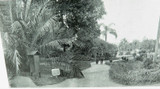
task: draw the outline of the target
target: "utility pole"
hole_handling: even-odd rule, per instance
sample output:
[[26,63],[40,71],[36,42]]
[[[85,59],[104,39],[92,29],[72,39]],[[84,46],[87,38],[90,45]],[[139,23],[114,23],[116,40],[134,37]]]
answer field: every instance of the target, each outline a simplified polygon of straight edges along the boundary
[[158,51],[159,47],[157,46],[159,46],[160,34],[160,17],[159,19],[158,30],[157,34],[157,38],[155,48],[154,61],[158,60],[157,59]]

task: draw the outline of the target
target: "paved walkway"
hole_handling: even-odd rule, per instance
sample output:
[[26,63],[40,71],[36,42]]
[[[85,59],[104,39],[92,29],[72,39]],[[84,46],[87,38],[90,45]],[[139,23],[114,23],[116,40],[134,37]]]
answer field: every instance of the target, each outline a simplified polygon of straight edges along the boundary
[[119,84],[118,84],[109,79],[109,66],[104,64],[99,64],[91,63],[91,67],[83,71],[82,71],[85,77],[86,78],[76,79],[78,78],[68,79],[60,83],[52,85],[47,85],[42,87],[111,87],[120,86],[124,86]]

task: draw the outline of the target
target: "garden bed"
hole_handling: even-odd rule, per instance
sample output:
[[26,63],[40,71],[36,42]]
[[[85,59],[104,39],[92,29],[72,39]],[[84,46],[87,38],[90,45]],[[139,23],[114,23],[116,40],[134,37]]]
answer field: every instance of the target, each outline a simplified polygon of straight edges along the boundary
[[[160,67],[158,66],[155,67],[151,69],[145,69],[143,63],[143,62],[132,60],[131,60],[127,62],[121,61],[114,62],[111,66],[110,70],[109,71],[109,75],[111,79],[115,82],[126,85],[147,85],[155,83],[160,82]],[[159,65],[158,63],[157,65]]]
[[[34,76],[30,76],[29,72],[21,72],[20,76],[21,75],[20,79],[19,77],[15,77],[9,80],[10,82],[11,87],[20,87],[18,86],[23,87],[30,87],[32,83],[32,87],[33,85],[35,86],[39,86],[50,85],[59,83],[65,80],[66,79],[68,78],[66,77],[59,76],[57,77],[53,77],[51,73],[52,66],[51,68],[51,66],[47,64],[47,66],[45,63],[41,63],[40,68],[41,73],[41,77],[36,79]],[[88,68],[91,67],[91,61],[76,61],[77,65],[78,67],[79,65],[80,70],[83,70]],[[24,82],[22,78],[28,79],[29,82]],[[17,83],[13,81],[18,81]]]
[[[58,78],[54,77],[50,77],[52,76],[51,73],[51,68],[52,70],[51,66],[47,65],[40,65],[41,74],[41,78],[37,79],[34,79],[32,76],[31,78],[34,82],[35,84],[39,86],[48,85],[55,84],[63,81],[68,78],[66,77],[58,76]],[[91,67],[90,62],[91,61],[76,61],[77,64],[81,70],[87,69],[87,68]]]

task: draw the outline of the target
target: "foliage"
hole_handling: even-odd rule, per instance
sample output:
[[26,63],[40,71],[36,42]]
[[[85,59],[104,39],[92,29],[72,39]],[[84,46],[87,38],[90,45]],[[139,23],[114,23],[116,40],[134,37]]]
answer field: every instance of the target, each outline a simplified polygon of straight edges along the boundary
[[123,38],[119,44],[119,50],[122,51],[128,51],[129,46],[129,42],[124,38],[124,40]]
[[[87,54],[89,49],[92,48],[93,40],[94,39],[98,37],[100,33],[99,26],[97,22],[98,19],[102,17],[103,14],[105,14],[105,11],[103,6],[103,2],[100,0],[76,0],[78,1],[72,0],[13,0],[8,2],[9,8],[5,8],[6,10],[10,10],[9,11],[6,16],[5,14],[6,13],[2,13],[1,18],[6,24],[3,25],[7,28],[3,28],[2,32],[4,35],[2,37],[4,42],[2,43],[4,44],[6,49],[4,49],[7,62],[9,57],[11,61],[12,59],[13,58],[18,59],[22,61],[22,62],[21,66],[26,67],[27,65],[27,53],[33,50],[38,50],[41,54],[42,57],[51,57],[56,56],[59,58],[54,62],[56,66],[57,67],[66,71],[70,71],[73,68],[71,63],[68,61],[73,59],[72,58],[68,56],[71,54],[66,54],[63,52],[68,51],[75,53],[76,54],[72,54],[75,55],[79,54],[75,52],[77,52],[85,54]],[[20,56],[16,56],[10,57],[13,53],[14,52],[19,53]],[[56,55],[52,55],[52,54],[57,53]],[[12,64],[16,66],[18,65],[16,64]],[[8,18],[4,18],[5,16]],[[16,67],[16,69],[20,69],[18,68]],[[5,19],[10,18],[7,20]],[[54,59],[51,60],[54,61]]]
[[112,23],[107,26],[103,24],[101,25],[103,26],[105,30],[100,33],[105,36],[105,41],[107,41],[107,34],[108,32],[113,35],[117,38],[117,34],[115,29],[110,28],[111,25],[115,25]]
[[131,53],[129,51],[124,54],[126,55],[130,55]]
[[154,68],[153,66],[152,69],[148,69],[144,68],[144,64],[143,62],[130,60],[131,61],[125,62],[121,61],[112,63],[111,68],[109,71],[109,75],[112,80],[118,83],[120,83],[126,85],[135,85],[150,84],[157,82],[160,82],[160,77],[159,73],[160,73],[159,69],[160,67],[158,65],[160,64],[154,64]]
[[[96,52],[101,54],[104,53],[102,54],[108,53],[112,56],[114,56],[117,51],[118,50],[116,45],[114,44],[108,43],[98,38],[94,39],[94,47],[98,49],[95,49]],[[93,50],[92,52],[94,52]]]
[[75,55],[72,59],[72,60],[81,61],[88,61],[92,60],[90,56],[84,55],[79,55],[81,54],[77,55],[79,54]]
[[154,66],[153,59],[149,58],[148,58],[144,60],[146,61],[143,62],[143,67],[147,69],[151,69],[154,68],[153,64]]
[[140,47],[143,51],[144,50],[151,52],[154,52],[155,48],[155,45],[156,41],[154,40],[144,39],[141,43]]
[[138,61],[143,61],[143,57],[141,56],[137,56],[136,59]]
[[153,52],[155,48],[155,40],[149,39],[145,39],[141,42],[137,40],[131,41],[133,42],[129,42],[125,39],[122,39],[119,45],[120,52],[121,51],[130,51],[138,49],[144,50],[148,52]]

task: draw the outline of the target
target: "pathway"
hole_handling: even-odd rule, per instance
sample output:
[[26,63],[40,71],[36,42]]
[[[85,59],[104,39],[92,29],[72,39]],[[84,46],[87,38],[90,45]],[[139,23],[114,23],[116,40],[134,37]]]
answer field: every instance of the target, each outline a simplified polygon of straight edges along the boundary
[[91,63],[91,67],[87,69],[82,71],[85,77],[86,78],[76,79],[78,78],[68,79],[60,83],[52,85],[47,85],[42,87],[111,87],[120,86],[124,86],[119,84],[118,84],[109,79],[109,68],[111,68],[107,65],[103,64],[99,64]]

